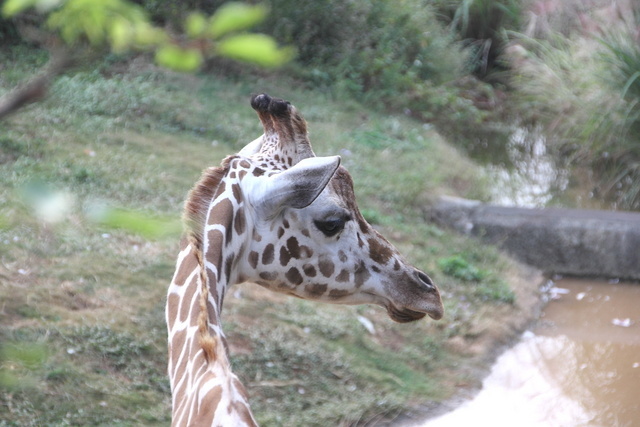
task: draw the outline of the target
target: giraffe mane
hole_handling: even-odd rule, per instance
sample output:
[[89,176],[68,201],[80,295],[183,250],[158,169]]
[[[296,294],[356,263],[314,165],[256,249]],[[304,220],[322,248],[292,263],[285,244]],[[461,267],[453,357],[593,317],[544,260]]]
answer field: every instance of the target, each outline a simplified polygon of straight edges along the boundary
[[206,273],[203,250],[203,236],[208,208],[212,200],[219,194],[220,184],[230,169],[230,161],[232,157],[227,157],[222,163],[220,167],[212,167],[204,170],[199,180],[190,191],[184,208],[183,219],[186,229],[187,238],[194,248],[194,253],[198,262],[201,282],[200,311],[198,319],[198,326],[200,341],[205,357],[209,361],[215,360],[218,341],[210,332],[208,326],[208,316],[207,303],[209,291],[208,275]]
[[217,167],[211,167],[204,170],[199,180],[190,191],[184,206],[183,215],[183,222],[185,225],[187,237],[197,250],[202,251],[203,236],[207,212],[209,206],[211,202],[217,195],[220,183],[229,170],[232,156],[223,160],[221,166]]

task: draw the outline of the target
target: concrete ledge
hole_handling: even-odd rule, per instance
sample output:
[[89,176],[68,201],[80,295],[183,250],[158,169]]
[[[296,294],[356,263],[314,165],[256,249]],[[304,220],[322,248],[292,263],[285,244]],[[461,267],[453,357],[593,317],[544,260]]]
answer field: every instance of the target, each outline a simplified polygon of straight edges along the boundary
[[575,276],[640,280],[640,213],[554,208],[535,209],[503,207],[452,197],[441,197],[429,210],[430,218],[440,224],[480,238],[487,242],[502,247],[518,260],[547,272]]

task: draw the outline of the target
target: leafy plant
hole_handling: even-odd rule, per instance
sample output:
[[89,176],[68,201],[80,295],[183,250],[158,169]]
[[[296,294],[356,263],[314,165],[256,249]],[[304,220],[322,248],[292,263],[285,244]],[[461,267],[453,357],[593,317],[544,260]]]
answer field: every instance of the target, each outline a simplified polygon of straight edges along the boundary
[[488,273],[478,268],[459,255],[456,255],[438,260],[438,265],[443,272],[448,275],[465,281],[481,281],[487,277]]
[[517,92],[522,111],[536,112],[534,119],[544,123],[550,136],[547,140],[550,149],[562,162],[576,168],[588,168],[593,179],[591,195],[609,202],[612,206],[627,209],[640,209],[640,152],[637,141],[640,136],[640,49],[634,35],[627,31],[613,32],[598,40],[584,38],[574,41],[557,34],[548,36],[546,40],[533,40],[520,35],[521,53],[516,60],[519,65],[512,81]]
[[180,71],[195,71],[201,67],[206,57],[218,55],[267,67],[279,66],[289,61],[295,52],[290,48],[280,48],[269,36],[243,33],[262,21],[267,13],[267,8],[262,4],[252,5],[232,2],[224,4],[210,17],[197,12],[187,16],[182,25],[187,36],[186,40],[154,25],[143,8],[126,0],[6,0],[2,7],[2,14],[6,17],[13,17],[34,7],[38,12],[47,14],[46,26],[59,35],[69,46],[85,43],[95,48],[109,46],[113,52],[120,53],[130,50],[149,50],[155,52],[156,61],[163,66]]
[[497,302],[512,304],[515,300],[515,295],[507,283],[489,272],[476,266],[465,257],[459,254],[448,257],[439,259],[437,263],[443,273],[454,278],[467,282],[466,286],[472,286],[472,294],[479,299]]

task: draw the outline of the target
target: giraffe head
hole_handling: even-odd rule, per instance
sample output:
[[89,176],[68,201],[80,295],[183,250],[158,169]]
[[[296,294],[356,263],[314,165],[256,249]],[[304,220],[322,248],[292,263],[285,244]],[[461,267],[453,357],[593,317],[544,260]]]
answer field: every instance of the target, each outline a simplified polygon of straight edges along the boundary
[[438,289],[426,274],[407,263],[398,251],[365,220],[356,204],[352,180],[349,173],[340,165],[340,157],[316,157],[311,148],[304,119],[290,103],[263,94],[252,97],[252,106],[257,112],[264,128],[264,134],[227,161],[229,175],[236,177],[235,196],[244,208],[242,230],[247,229],[243,248],[238,250],[245,254],[235,265],[236,277],[228,277],[232,282],[252,281],[272,290],[307,299],[343,304],[376,304],[384,307],[393,321],[404,322],[417,320],[427,315],[437,320],[443,316],[443,307]]

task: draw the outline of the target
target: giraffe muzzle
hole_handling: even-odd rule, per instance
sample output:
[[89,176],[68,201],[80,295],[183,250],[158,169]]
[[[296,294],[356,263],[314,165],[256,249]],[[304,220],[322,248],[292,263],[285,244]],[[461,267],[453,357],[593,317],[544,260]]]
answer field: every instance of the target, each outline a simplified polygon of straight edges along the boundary
[[444,314],[444,309],[438,288],[436,286],[428,275],[421,271],[416,269],[416,276],[418,280],[423,287],[423,292],[427,292],[427,296],[423,294],[423,299],[426,300],[423,304],[420,311],[424,311],[431,319],[438,320],[442,318]]

